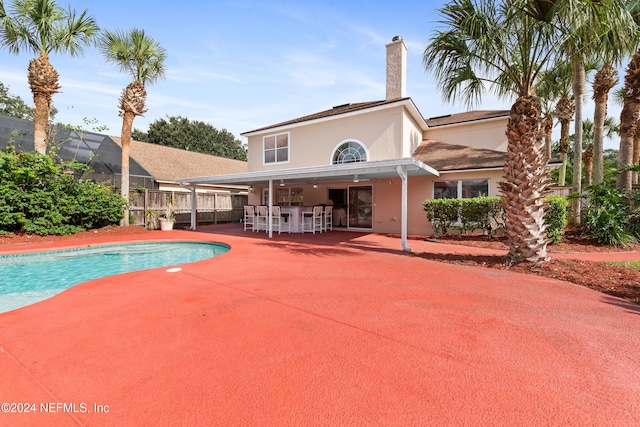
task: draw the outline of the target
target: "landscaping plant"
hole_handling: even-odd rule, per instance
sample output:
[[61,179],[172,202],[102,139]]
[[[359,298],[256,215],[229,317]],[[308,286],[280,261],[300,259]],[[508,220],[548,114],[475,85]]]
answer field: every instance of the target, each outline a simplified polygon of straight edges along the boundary
[[552,242],[557,244],[561,242],[564,231],[568,221],[567,215],[568,203],[567,199],[559,196],[548,196],[544,198],[548,205],[545,214],[545,223],[547,226],[547,235],[552,241]]
[[631,229],[630,214],[633,210],[631,203],[632,198],[626,191],[616,188],[610,187],[604,184],[598,184],[587,188],[587,192],[589,196],[589,205],[585,219],[585,232],[600,244],[615,246],[625,246],[636,241]]
[[109,225],[117,225],[122,217],[125,201],[108,187],[92,181],[74,179],[74,170],[87,167],[76,162],[57,163],[52,155],[45,155],[35,152],[18,152],[10,145],[5,152],[0,152],[0,230],[7,232],[21,232],[40,235],[55,234],[59,235],[70,234],[87,229],[99,228]]

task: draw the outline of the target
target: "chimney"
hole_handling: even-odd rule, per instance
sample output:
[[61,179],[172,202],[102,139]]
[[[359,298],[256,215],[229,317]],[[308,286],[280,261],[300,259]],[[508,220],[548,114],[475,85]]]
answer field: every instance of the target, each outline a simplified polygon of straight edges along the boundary
[[386,99],[387,101],[406,97],[406,59],[407,47],[401,36],[394,36],[391,43],[386,45],[386,59],[387,63],[386,74]]

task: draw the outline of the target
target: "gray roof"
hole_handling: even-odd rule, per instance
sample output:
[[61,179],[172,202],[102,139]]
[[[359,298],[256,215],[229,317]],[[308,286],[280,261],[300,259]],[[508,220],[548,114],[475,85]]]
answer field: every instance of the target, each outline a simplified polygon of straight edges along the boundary
[[509,116],[510,110],[474,110],[474,111],[452,114],[443,115],[426,119],[427,125],[431,128],[441,126],[450,125],[482,120],[486,120],[496,118],[504,118]]
[[[175,182],[176,178],[187,176],[205,176],[247,172],[247,162],[133,140],[130,144],[130,175],[148,177],[160,182]],[[59,149],[58,154],[62,159],[67,161],[75,159],[90,166],[98,174],[121,174],[121,152],[120,138],[89,132],[78,132],[59,127],[54,138]],[[33,151],[33,121],[0,116],[0,149],[5,149],[10,140],[20,151]]]
[[241,133],[244,135],[276,128],[293,125],[310,121],[322,119],[360,111],[377,107],[385,106],[396,103],[401,103],[406,101],[410,101],[411,105],[414,106],[416,113],[420,114],[410,98],[409,97],[396,99],[344,104],[335,106],[330,109],[275,124]]
[[[175,182],[177,178],[188,176],[206,176],[247,172],[248,168],[248,162],[191,151],[133,140],[130,143],[130,156],[145,167],[157,181],[168,182]],[[120,138],[112,136],[111,138],[120,148],[121,144]]]
[[457,170],[483,169],[490,168],[500,168],[504,165],[506,153],[502,151],[469,147],[469,146],[458,145],[432,140],[423,140],[413,153],[413,157],[441,172]]
[[[59,148],[58,155],[65,161],[75,160],[88,165],[98,174],[119,174],[121,170],[121,148],[108,136],[90,132],[79,132],[59,126],[54,128],[53,145]],[[5,149],[11,141],[18,151],[34,151],[34,130],[32,121],[19,119],[0,115],[0,149]],[[130,174],[145,177],[153,177],[150,173],[133,158],[130,161]]]

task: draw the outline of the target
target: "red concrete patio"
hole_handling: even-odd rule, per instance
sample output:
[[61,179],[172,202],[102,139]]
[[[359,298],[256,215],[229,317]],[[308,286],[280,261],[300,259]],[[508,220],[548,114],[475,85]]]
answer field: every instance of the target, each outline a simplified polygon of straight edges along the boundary
[[[640,415],[640,307],[588,289],[540,277],[433,262],[402,252],[399,239],[380,235],[336,231],[313,235],[282,234],[269,240],[264,233],[245,232],[237,225],[203,227],[198,231],[152,232],[151,239],[215,241],[230,244],[230,252],[212,259],[185,265],[180,273],[167,273],[164,268],[109,277],[78,285],[48,300],[0,315],[0,402],[37,404],[33,413],[0,413],[1,426],[138,425],[152,426],[419,425],[637,425]],[[414,251],[482,251],[421,241],[408,241]],[[78,245],[79,241],[40,245],[39,250]],[[25,245],[0,246],[0,253],[27,249]],[[80,244],[102,243],[105,239],[90,239]],[[119,240],[140,240],[139,235]]]

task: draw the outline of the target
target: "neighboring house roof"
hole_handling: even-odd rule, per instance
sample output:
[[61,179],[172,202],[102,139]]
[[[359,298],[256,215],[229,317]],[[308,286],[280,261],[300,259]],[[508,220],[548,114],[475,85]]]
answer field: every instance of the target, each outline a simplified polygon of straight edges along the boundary
[[[134,159],[146,169],[157,181],[166,182],[174,182],[179,178],[194,176],[207,176],[233,174],[247,172],[248,168],[247,162],[201,153],[155,144],[132,140],[130,144],[130,157]],[[121,138],[112,136],[111,138],[121,147]]]
[[509,110],[478,110],[467,112],[454,114],[450,114],[426,119],[427,125],[431,128],[441,126],[464,123],[468,122],[498,118],[503,118],[508,116],[510,112]]
[[431,140],[423,140],[413,153],[413,157],[441,172],[477,169],[502,168],[505,162],[505,152],[487,149],[477,148]]
[[321,120],[343,115],[359,113],[368,110],[379,108],[383,108],[397,104],[405,104],[415,117],[416,120],[422,121],[422,126],[426,127],[424,120],[410,97],[396,99],[344,104],[336,106],[331,109],[308,115],[242,133],[243,137],[255,133],[259,133],[264,131],[276,129],[282,127],[287,127],[317,120]]

